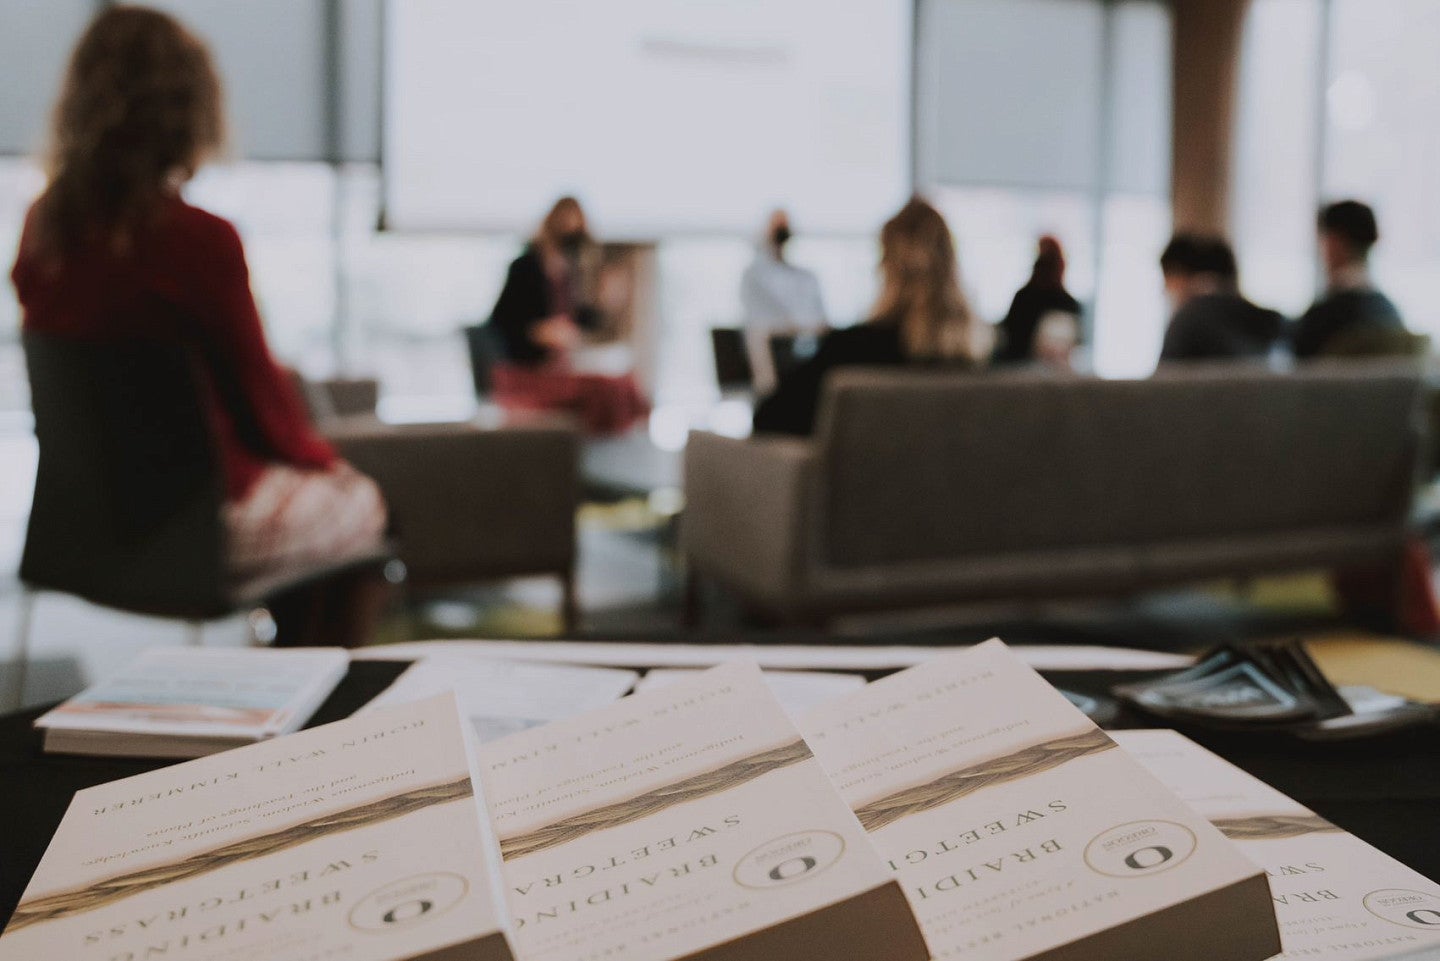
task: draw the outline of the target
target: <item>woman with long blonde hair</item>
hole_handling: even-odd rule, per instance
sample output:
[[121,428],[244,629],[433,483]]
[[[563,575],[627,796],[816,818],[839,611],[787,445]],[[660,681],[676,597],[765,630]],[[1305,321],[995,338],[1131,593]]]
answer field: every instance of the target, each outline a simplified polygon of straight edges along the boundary
[[[374,546],[386,524],[386,507],[374,483],[348,466],[313,429],[294,381],[272,358],[251,291],[241,239],[231,223],[185,203],[180,189],[224,144],[223,89],[206,46],[172,17],[159,11],[117,4],[99,13],[80,39],[72,55],[53,116],[48,184],[27,217],[12,278],[22,307],[25,332],[77,341],[179,344],[196,359],[225,487],[222,522],[227,530],[227,563],[238,577],[274,567],[346,556]],[[344,612],[336,611],[326,622],[340,626]]]
[[974,317],[960,286],[958,261],[951,232],[940,212],[919,197],[913,198],[881,229],[881,291],[866,323],[828,333],[821,341],[813,357],[783,377],[775,392],[759,404],[753,421],[756,431],[809,434],[813,427],[825,374],[840,366],[892,366],[922,364],[972,367],[981,364],[988,354],[988,329]]

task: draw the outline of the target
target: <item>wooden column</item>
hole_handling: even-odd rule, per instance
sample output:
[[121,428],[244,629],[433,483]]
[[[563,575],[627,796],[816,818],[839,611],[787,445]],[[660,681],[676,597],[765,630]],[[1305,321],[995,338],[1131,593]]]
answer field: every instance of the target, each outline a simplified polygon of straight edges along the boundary
[[1233,143],[1242,32],[1249,0],[1174,0],[1173,40],[1172,203],[1175,229],[1225,233],[1228,227]]

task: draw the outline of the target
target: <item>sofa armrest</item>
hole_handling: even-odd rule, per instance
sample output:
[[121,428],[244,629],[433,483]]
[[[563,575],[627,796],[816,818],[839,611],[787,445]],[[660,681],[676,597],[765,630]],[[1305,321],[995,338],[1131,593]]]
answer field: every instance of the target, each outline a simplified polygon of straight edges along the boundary
[[685,453],[685,506],[681,524],[681,540],[685,555],[696,571],[713,577],[772,608],[794,607],[804,586],[814,455],[811,443],[804,439],[771,437],[736,440],[707,433],[693,433]]
[[389,506],[393,528],[413,584],[424,587],[532,573],[561,573],[571,570],[575,554],[575,513],[578,502],[578,433],[569,427],[533,426],[489,429],[471,424],[391,425],[349,417],[326,433],[348,461],[377,482]]

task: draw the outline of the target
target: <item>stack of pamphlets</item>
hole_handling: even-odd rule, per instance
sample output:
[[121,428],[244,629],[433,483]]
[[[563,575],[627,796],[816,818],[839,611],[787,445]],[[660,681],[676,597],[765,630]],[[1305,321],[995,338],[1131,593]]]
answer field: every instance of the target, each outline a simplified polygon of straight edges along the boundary
[[350,661],[346,652],[338,649],[219,649],[163,648],[146,651],[119,673],[91,687],[40,717],[34,725],[43,730],[45,752],[159,758],[193,758],[295,732],[308,721],[345,675]]
[[1286,958],[1324,958],[1333,961],[1368,961],[1429,951],[1428,957],[1440,959],[1440,886],[1181,735],[1167,730],[1116,732],[1117,743],[1187,803],[1212,822],[1267,873]]

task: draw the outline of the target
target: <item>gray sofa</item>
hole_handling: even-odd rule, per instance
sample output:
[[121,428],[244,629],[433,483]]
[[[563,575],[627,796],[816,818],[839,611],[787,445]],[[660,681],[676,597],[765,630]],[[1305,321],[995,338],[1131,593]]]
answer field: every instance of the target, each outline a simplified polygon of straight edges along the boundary
[[694,433],[686,453],[682,544],[692,577],[712,579],[757,610],[788,620],[815,622],[846,612],[928,606],[975,600],[1117,594],[1204,578],[1333,567],[1396,557],[1406,534],[1422,440],[1420,378],[1410,369],[1354,363],[1280,375],[1248,367],[1191,367],[1141,381],[1062,379],[1033,374],[842,370],[830,376],[814,438],[737,439]]

